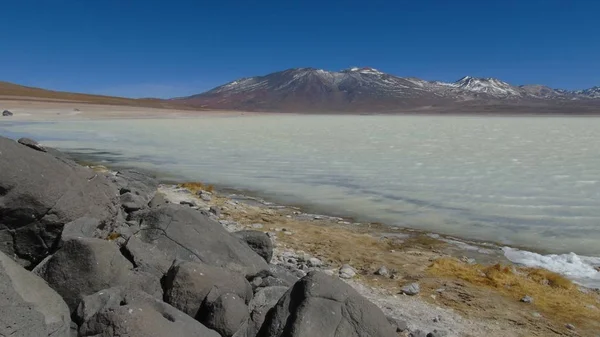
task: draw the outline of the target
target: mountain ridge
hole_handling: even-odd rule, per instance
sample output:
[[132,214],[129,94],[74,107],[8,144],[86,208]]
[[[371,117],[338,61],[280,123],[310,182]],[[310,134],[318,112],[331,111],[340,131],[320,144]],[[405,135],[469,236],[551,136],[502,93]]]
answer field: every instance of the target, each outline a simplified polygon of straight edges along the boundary
[[480,107],[504,106],[505,109],[531,109],[539,111],[545,108],[550,111],[567,110],[571,107],[578,111],[589,112],[599,112],[600,104],[600,86],[578,91],[555,89],[541,85],[512,85],[499,79],[466,76],[454,82],[429,81],[413,77],[401,77],[386,73],[370,67],[353,67],[337,71],[330,71],[313,68],[293,68],[260,76],[241,78],[196,95],[175,99],[192,105],[212,108],[259,111],[302,112],[396,112],[415,110],[441,110],[456,111],[462,108],[473,109]]

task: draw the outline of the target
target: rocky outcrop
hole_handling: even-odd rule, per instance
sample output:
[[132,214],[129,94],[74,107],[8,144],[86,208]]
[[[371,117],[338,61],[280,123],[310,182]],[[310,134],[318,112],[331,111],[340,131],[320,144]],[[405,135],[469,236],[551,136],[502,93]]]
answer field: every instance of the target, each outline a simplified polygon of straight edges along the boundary
[[270,263],[273,256],[273,244],[271,240],[266,233],[258,231],[246,230],[235,232],[232,234],[237,237],[245,243],[254,251],[264,259],[268,263]]
[[63,299],[40,278],[21,267],[1,251],[0,254],[0,336],[23,337],[42,336],[55,337],[70,337],[69,332],[71,320],[69,310]]
[[31,268],[55,249],[65,224],[85,216],[99,220],[101,225],[110,224],[117,213],[117,189],[102,175],[68,161],[57,158],[51,154],[38,151],[9,139],[0,137],[0,241],[0,250],[11,256],[16,256],[19,263]]
[[241,273],[246,276],[255,275],[261,271],[269,268],[266,262],[249,247],[227,232],[220,224],[201,212],[186,206],[169,204],[134,213],[134,219],[140,222],[140,230],[137,236],[143,241],[154,245],[166,253],[171,260],[178,259],[186,261],[197,261],[210,265],[224,268]]
[[279,301],[275,307],[269,312],[265,321],[258,334],[261,337],[303,337],[307,336],[338,337],[396,337],[394,330],[380,309],[360,295],[351,287],[337,278],[328,275],[322,272],[311,272],[295,284]]
[[106,289],[88,296],[83,299],[76,312],[76,320],[79,326],[78,336],[125,337],[149,336],[156,337],[188,336],[192,337],[219,337],[218,333],[207,328],[197,321],[173,307],[142,292],[121,287]]

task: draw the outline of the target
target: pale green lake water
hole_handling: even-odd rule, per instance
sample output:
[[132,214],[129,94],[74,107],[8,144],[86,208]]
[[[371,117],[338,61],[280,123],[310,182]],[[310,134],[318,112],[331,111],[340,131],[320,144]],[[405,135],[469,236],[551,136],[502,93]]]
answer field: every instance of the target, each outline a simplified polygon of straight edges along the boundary
[[315,206],[330,213],[476,239],[530,247],[555,253],[574,252],[580,254],[600,256],[600,118],[384,116],[327,116],[269,115],[240,117],[206,117],[194,119],[153,119],[27,123],[0,123],[0,134],[11,137],[30,136],[46,145],[73,152],[99,154],[111,164],[149,169],[185,180],[194,180],[254,191],[273,200]]

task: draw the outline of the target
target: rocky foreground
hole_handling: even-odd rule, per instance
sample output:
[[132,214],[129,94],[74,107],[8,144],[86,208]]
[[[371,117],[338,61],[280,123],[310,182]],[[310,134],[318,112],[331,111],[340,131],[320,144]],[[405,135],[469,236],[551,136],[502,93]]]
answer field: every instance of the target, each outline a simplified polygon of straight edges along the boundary
[[189,206],[167,202],[162,194],[156,194],[157,181],[133,170],[114,174],[97,172],[79,165],[57,151],[45,148],[30,140],[14,141],[0,136],[0,336],[28,337],[43,336],[120,336],[200,336],[204,337],[233,336],[396,336],[397,327],[390,323],[381,310],[340,279],[316,270],[299,275],[282,265],[269,264],[274,250],[270,240],[263,232],[230,233],[215,219],[215,215]]

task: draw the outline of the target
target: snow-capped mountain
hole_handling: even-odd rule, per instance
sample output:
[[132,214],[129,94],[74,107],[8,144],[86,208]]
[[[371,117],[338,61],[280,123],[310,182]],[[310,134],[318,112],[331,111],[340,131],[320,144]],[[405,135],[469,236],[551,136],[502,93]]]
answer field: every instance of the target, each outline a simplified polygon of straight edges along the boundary
[[294,68],[261,76],[239,79],[223,85],[201,94],[177,99],[192,105],[225,109],[315,112],[343,111],[352,112],[377,112],[442,109],[456,110],[465,107],[497,106],[524,107],[532,106],[553,109],[551,105],[560,103],[561,108],[567,102],[582,102],[595,108],[600,106],[600,87],[574,92],[554,89],[539,85],[515,86],[495,78],[478,78],[467,76],[452,83],[394,76],[369,67],[354,67],[339,71],[329,71],[312,68]]
[[597,86],[587,89],[574,92],[578,95],[580,95],[589,98],[596,99],[600,99],[600,87],[598,86]]

